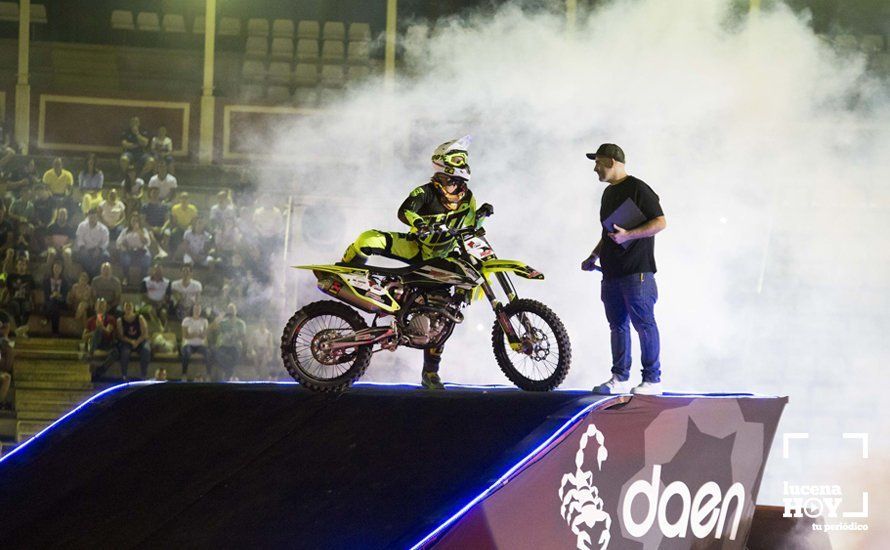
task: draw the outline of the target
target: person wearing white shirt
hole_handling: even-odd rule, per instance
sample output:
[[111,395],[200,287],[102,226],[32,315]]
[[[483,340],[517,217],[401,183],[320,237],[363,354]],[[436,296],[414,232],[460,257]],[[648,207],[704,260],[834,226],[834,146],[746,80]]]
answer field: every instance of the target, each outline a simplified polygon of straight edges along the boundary
[[198,353],[204,357],[206,363],[209,361],[209,354],[207,344],[207,336],[209,324],[207,319],[201,316],[201,305],[196,303],[192,307],[192,314],[181,321],[183,343],[180,350],[182,371],[182,381],[187,381],[187,373],[191,355]]
[[156,263],[151,268],[149,276],[145,277],[142,282],[141,289],[148,303],[153,309],[155,314],[161,323],[162,327],[166,327],[170,300],[171,286],[170,280],[163,276],[163,270],[161,265]]
[[148,185],[149,188],[159,188],[159,196],[162,201],[167,201],[173,198],[173,191],[177,188],[178,184],[176,177],[167,172],[167,162],[162,160],[158,164],[158,173],[151,178]]
[[75,235],[75,257],[91,278],[96,276],[102,263],[111,260],[107,250],[110,238],[108,228],[99,221],[98,209],[94,208],[89,211],[87,218],[78,225]]
[[139,213],[134,213],[129,219],[128,227],[121,232],[116,241],[124,275],[124,285],[129,278],[131,267],[135,265],[139,271],[138,277],[132,281],[141,281],[146,275],[151,264],[152,257],[149,248],[151,240],[148,230],[142,226],[141,219]]
[[182,278],[173,282],[171,285],[172,292],[177,314],[180,319],[184,319],[189,313],[194,305],[199,301],[203,288],[201,283],[191,278],[192,271],[190,265],[185,265],[181,268]]

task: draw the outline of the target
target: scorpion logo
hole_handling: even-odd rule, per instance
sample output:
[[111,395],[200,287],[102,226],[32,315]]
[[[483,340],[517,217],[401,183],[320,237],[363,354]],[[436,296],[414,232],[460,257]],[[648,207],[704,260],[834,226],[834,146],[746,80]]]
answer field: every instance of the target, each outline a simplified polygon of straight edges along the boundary
[[585,456],[584,452],[590,438],[594,437],[598,445],[596,457],[598,471],[609,455],[604,443],[604,435],[591,422],[580,440],[580,447],[575,457],[576,472],[563,475],[558,494],[562,504],[560,510],[562,516],[577,537],[577,549],[582,550],[591,550],[591,542],[590,529],[600,523],[604,523],[603,529],[597,543],[600,550],[606,550],[611,539],[610,532],[612,518],[604,509],[604,504],[597,487],[593,485],[593,472],[582,470]]

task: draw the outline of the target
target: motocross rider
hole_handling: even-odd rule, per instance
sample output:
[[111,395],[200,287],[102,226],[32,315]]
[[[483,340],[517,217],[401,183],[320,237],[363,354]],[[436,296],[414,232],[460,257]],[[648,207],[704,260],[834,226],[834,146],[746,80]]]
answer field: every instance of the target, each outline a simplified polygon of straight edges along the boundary
[[[454,238],[435,229],[443,224],[453,229],[477,225],[485,217],[494,213],[491,204],[483,204],[477,212],[475,198],[467,186],[470,176],[467,150],[471,137],[465,136],[459,139],[446,142],[435,149],[432,156],[434,172],[430,182],[414,189],[398,209],[398,218],[411,228],[408,233],[371,230],[364,232],[345,251],[342,261],[352,265],[364,265],[369,255],[379,255],[407,262],[411,264],[436,258],[445,258],[456,246]],[[423,387],[429,389],[444,389],[438,371],[444,346],[425,349],[421,382]]]

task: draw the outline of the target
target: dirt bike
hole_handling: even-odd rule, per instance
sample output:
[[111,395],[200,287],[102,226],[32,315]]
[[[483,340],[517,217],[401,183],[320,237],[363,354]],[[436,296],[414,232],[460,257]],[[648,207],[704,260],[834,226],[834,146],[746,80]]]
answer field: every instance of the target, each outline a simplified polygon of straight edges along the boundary
[[[293,266],[314,272],[319,290],[341,301],[324,300],[311,303],[296,312],[286,324],[280,343],[285,369],[304,387],[318,391],[342,391],[364,374],[374,353],[383,350],[393,351],[400,346],[421,349],[441,346],[464,319],[461,311],[481,291],[488,300],[496,316],[492,331],[492,346],[498,365],[510,381],[525,391],[548,391],[557,387],[567,375],[571,361],[571,348],[568,335],[559,317],[544,304],[534,300],[519,298],[508,274],[513,273],[526,279],[543,280],[543,274],[519,261],[498,259],[481,228],[469,227],[457,229],[443,225],[412,235],[419,239],[431,235],[434,243],[450,236],[457,244],[450,257],[432,259],[402,268],[391,268],[342,264]],[[494,276],[506,295],[506,304],[498,300],[491,281]],[[353,307],[374,316],[370,327]]]

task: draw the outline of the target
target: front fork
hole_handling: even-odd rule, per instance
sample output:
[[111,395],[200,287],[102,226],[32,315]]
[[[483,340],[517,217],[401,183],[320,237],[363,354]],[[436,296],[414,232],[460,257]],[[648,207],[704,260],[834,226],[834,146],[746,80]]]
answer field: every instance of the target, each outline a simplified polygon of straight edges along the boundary
[[[501,327],[507,338],[511,348],[516,351],[522,351],[522,342],[520,338],[516,333],[508,317],[504,311],[504,307],[497,298],[490,282],[486,278],[480,286],[490,303],[495,313],[497,321]],[[495,274],[499,282],[507,297],[508,302],[514,301],[518,298],[515,288],[507,275],[501,271]],[[531,326],[524,314],[520,314],[520,321],[528,333],[531,334]]]

